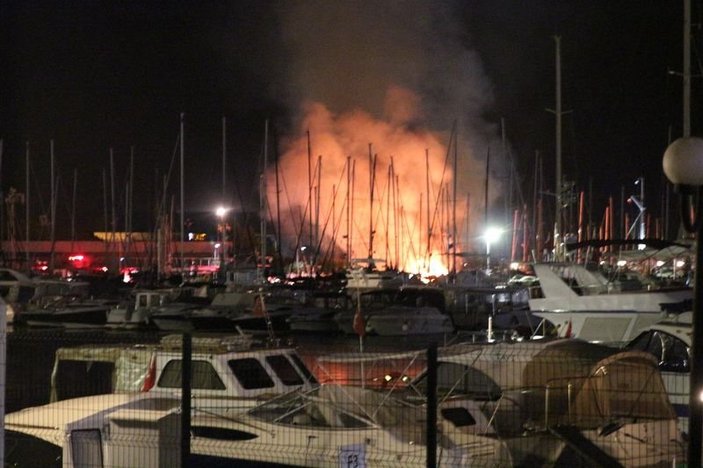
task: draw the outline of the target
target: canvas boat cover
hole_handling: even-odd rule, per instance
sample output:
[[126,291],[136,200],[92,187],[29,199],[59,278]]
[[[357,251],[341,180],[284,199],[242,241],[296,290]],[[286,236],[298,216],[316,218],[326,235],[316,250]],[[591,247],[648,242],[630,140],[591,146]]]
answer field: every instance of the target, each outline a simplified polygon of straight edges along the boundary
[[616,421],[640,419],[670,419],[675,417],[654,358],[649,353],[631,350],[623,351],[578,340],[567,339],[540,342],[500,343],[488,345],[460,345],[444,348],[440,351],[439,362],[467,365],[474,373],[472,379],[478,387],[475,392],[483,391],[490,384],[504,395],[519,398],[527,419],[550,425],[569,424],[583,427],[601,427]]

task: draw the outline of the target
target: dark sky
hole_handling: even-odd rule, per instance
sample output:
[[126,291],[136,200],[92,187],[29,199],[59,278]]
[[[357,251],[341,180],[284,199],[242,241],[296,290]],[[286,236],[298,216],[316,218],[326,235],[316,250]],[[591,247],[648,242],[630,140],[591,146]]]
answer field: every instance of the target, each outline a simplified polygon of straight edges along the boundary
[[[74,168],[77,172],[78,225],[81,233],[103,229],[103,170],[109,172],[109,150],[114,147],[117,197],[123,197],[130,150],[135,147],[135,217],[138,229],[150,227],[157,181],[167,173],[178,140],[180,112],[185,112],[187,210],[206,212],[219,202],[221,189],[222,116],[227,116],[228,195],[246,207],[257,206],[256,173],[263,140],[264,122],[269,117],[278,142],[289,136],[304,99],[316,99],[338,113],[358,107],[377,114],[385,87],[393,83],[411,88],[425,103],[425,119],[417,124],[448,133],[452,120],[460,119],[476,153],[500,140],[501,118],[526,193],[534,176],[535,151],[542,153],[549,184],[554,178],[554,116],[544,109],[555,107],[554,34],[561,37],[564,110],[564,176],[585,190],[593,182],[593,210],[599,217],[607,194],[619,197],[622,185],[630,192],[637,177],[645,176],[651,212],[658,212],[662,189],[661,158],[669,137],[681,134],[681,83],[680,76],[682,57],[682,1],[465,0],[436,2],[408,1],[239,0],[227,2],[145,1],[48,1],[6,0],[0,3],[0,77],[0,137],[4,140],[2,183],[5,193],[11,185],[24,190],[25,143],[29,141],[32,164],[32,212],[47,212],[49,197],[49,141],[54,138],[56,167],[59,180],[58,212],[65,229],[70,208]],[[696,90],[699,83],[694,79],[693,134],[700,133]],[[177,156],[169,192],[178,197]],[[701,8],[693,1],[695,25]],[[694,74],[700,74],[694,51]]]

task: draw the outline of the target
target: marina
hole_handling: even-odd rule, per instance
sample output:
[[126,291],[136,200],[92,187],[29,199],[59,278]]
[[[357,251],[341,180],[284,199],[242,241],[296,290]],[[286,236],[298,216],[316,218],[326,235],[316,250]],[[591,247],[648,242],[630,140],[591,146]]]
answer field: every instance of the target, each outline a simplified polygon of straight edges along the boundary
[[703,203],[703,139],[693,136],[702,124],[690,115],[701,99],[691,85],[702,32],[691,24],[703,11],[702,2],[638,5],[635,32],[632,7],[563,3],[496,8],[495,2],[226,2],[215,5],[67,5],[38,8],[10,0],[0,24],[17,45],[6,49],[6,106],[0,131],[0,380],[3,425],[0,463],[19,468],[428,467],[597,467],[678,468],[703,466]]
[[[401,440],[426,440],[422,421],[426,421],[427,348],[439,344],[438,369],[439,423],[442,428],[438,459],[456,466],[588,466],[605,461],[623,466],[650,466],[682,459],[684,447],[671,404],[651,353],[642,351],[623,351],[572,339],[488,342],[465,335],[412,337],[368,336],[362,353],[357,338],[305,334],[284,336],[285,347],[252,346],[252,336],[212,334],[193,336],[192,418],[191,467],[213,462],[218,466],[245,461],[271,463],[283,466],[333,466],[342,454],[356,454],[373,466],[391,463],[389,456],[409,466],[424,466],[427,455],[424,451],[405,452],[375,431],[386,424],[402,424],[405,435],[395,434]],[[181,336],[153,332],[39,329],[8,334],[8,364],[17,363],[18,352],[44,356],[45,360],[31,359],[33,366],[8,365],[8,382],[25,383],[8,387],[6,427],[10,461],[27,452],[16,433],[39,438],[63,449],[63,462],[79,463],[76,457],[95,456],[95,449],[78,449],[75,440],[68,451],[61,435],[110,425],[119,438],[102,437],[104,461],[152,459],[155,467],[175,463],[179,452],[166,454],[155,449],[178,446],[181,376],[172,372],[182,368]],[[281,445],[297,452],[284,458],[262,458],[260,444],[273,434],[279,434],[268,442],[274,455]],[[311,436],[324,436],[323,452],[303,442]],[[259,375],[252,365],[256,357],[271,376]],[[152,440],[154,453],[137,440]],[[292,391],[282,388],[285,383],[303,385]],[[299,352],[301,360],[279,353]],[[391,416],[393,404],[404,417]],[[331,439],[330,427],[337,427],[340,433]],[[634,441],[621,435],[640,433]],[[334,411],[344,412],[332,423]],[[202,366],[211,361],[212,372]],[[582,450],[591,445],[587,457]],[[357,432],[366,427],[373,432]]]

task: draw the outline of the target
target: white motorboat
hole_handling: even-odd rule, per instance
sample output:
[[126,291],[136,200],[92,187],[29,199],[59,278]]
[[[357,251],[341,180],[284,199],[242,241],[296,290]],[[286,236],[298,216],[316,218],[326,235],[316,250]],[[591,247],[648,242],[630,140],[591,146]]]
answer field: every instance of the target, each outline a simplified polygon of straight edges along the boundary
[[[245,413],[226,417],[205,410],[195,410],[190,421],[190,464],[217,463],[283,464],[287,466],[323,467],[356,466],[427,467],[426,409],[399,401],[385,394],[362,388],[324,385],[310,391],[293,392],[271,400]],[[177,466],[180,454],[179,400],[151,395],[114,394],[74,399],[19,411],[5,416],[5,428],[11,449],[7,455],[7,460],[13,460],[13,451],[32,443],[50,445],[53,459],[63,459],[63,466]],[[437,466],[511,466],[509,455],[502,441],[493,436],[458,430],[454,424],[449,424],[440,416],[439,433],[437,437]]]
[[[389,336],[453,333],[455,329],[451,317],[444,312],[444,293],[439,288],[406,286],[398,289],[380,289],[359,294],[360,308],[364,321],[366,333]],[[336,313],[335,319],[341,331],[348,334],[356,333],[353,324],[357,308],[353,307]]]
[[365,291],[382,288],[399,287],[408,282],[408,279],[402,274],[392,270],[380,270],[366,266],[356,266],[348,270],[346,276],[346,291],[351,294],[358,291]]
[[183,289],[178,288],[172,289],[138,290],[132,293],[132,297],[128,300],[112,308],[108,313],[106,325],[109,328],[139,329],[153,325],[151,321],[151,316],[159,307],[163,307],[169,304],[177,302],[177,298],[183,293]]
[[351,309],[353,305],[351,299],[348,294],[342,291],[314,291],[306,301],[306,305],[295,310],[287,320],[291,331],[298,332],[311,332],[334,333],[339,332],[339,327],[337,323],[334,319],[335,315],[341,311],[346,311]]
[[37,290],[37,285],[31,279],[21,272],[8,268],[0,268],[0,296],[4,302],[9,306],[6,309],[6,320],[8,324],[14,321],[16,313],[20,313],[30,300],[35,297]]
[[[622,351],[577,340],[551,340],[536,342],[455,345],[439,350],[438,392],[441,397],[440,408],[447,402],[466,398],[480,403],[485,414],[490,415],[499,436],[505,440],[516,463],[538,466],[564,462],[578,452],[592,463],[621,464],[625,466],[668,466],[684,457],[684,442],[676,427],[676,418],[652,355],[641,351]],[[422,374],[408,386],[422,399],[426,393],[426,375]]]
[[384,336],[395,336],[429,334],[442,334],[455,332],[451,318],[434,307],[427,306],[415,307],[400,305],[393,305],[375,312],[366,320],[366,333]]
[[541,293],[533,295],[528,301],[531,314],[549,322],[560,337],[572,337],[594,342],[622,344],[631,340],[642,330],[651,325],[662,320],[672,311],[682,311],[692,301],[693,293],[691,288],[663,289],[651,289],[646,286],[638,287],[616,287],[615,283],[607,281],[602,275],[579,264],[535,264],[533,268],[538,279]]
[[115,307],[119,305],[119,301],[108,299],[86,299],[68,296],[57,297],[53,302],[45,302],[40,306],[36,306],[25,309],[16,317],[16,321],[30,326],[76,328],[105,327],[109,312]]
[[0,268],[0,295],[7,303],[25,303],[34,297],[37,289],[37,284],[24,274],[16,270],[8,268]]

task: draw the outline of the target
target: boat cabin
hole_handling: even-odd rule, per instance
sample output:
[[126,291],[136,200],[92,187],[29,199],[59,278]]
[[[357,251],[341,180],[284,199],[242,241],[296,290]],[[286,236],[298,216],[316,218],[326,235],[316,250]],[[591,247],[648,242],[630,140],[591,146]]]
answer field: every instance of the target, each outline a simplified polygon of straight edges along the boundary
[[[256,348],[248,335],[233,335],[220,337],[194,337],[192,341],[191,372],[191,390],[193,398],[200,404],[212,405],[219,401],[227,401],[228,410],[236,410],[240,403],[247,408],[260,399],[297,389],[311,388],[317,381],[294,349],[288,348]],[[181,335],[168,335],[157,344],[134,346],[85,346],[57,349],[51,381],[51,402],[83,396],[111,393],[140,392],[160,393],[171,396],[180,396],[183,362]]]

